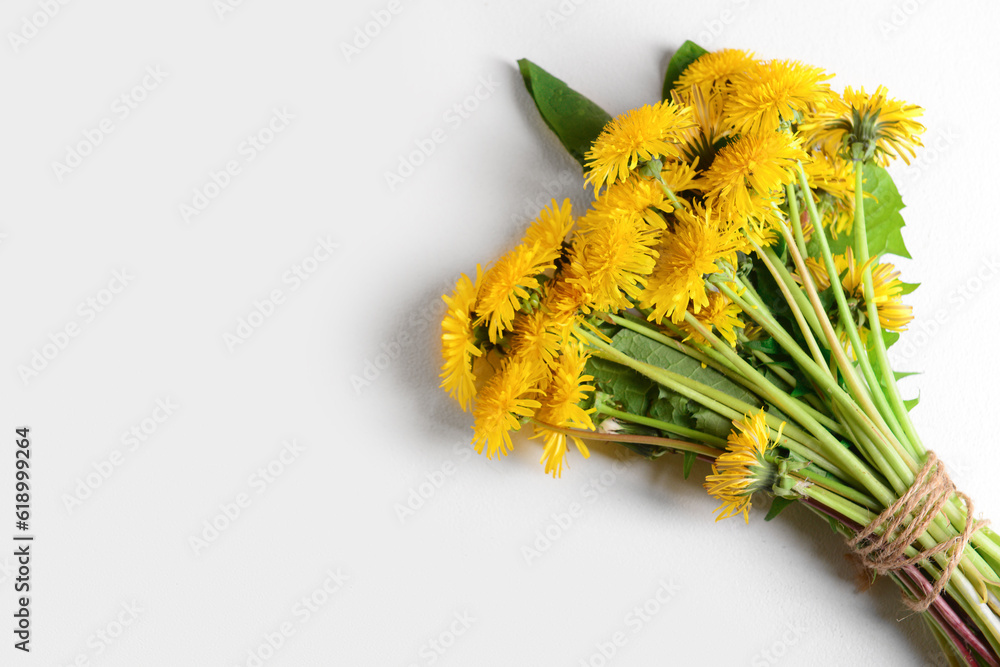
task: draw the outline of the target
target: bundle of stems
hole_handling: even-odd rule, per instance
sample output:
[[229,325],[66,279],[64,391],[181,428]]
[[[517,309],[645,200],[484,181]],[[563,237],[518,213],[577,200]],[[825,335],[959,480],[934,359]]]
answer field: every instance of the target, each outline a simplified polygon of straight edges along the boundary
[[528,60],[519,62],[526,85],[547,125],[582,166],[597,195],[590,211],[575,219],[568,200],[543,210],[517,245],[472,279],[464,275],[445,301],[442,383],[475,418],[473,445],[489,456],[506,454],[514,444],[510,434],[528,424],[543,444],[542,464],[559,477],[571,442],[587,457],[586,440],[613,441],[653,460],[668,452],[681,454],[686,477],[698,458],[712,463],[703,486],[721,501],[717,519],[748,515],[753,498],[771,496],[768,520],[792,503],[802,504],[844,536],[859,564],[896,582],[908,606],[921,615],[952,664],[1000,666],[1000,537],[975,515],[972,501],[953,486],[945,468],[916,432],[887,352],[913,317],[902,298],[913,289],[882,256],[907,253],[900,234],[902,202],[885,167],[896,157],[908,161],[920,146],[920,108],[889,98],[885,89],[832,91],[822,70],[792,61],[763,61],[738,49],[709,53],[688,41],[668,65],[662,101],[613,117]]

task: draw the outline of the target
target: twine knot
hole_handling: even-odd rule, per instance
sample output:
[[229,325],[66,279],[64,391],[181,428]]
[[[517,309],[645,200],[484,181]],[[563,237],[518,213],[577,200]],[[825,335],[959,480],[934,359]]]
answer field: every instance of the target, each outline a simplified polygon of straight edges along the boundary
[[[961,559],[965,547],[975,532],[989,524],[987,520],[977,521],[973,520],[974,504],[969,497],[958,490],[933,452],[928,451],[926,460],[910,488],[895,502],[858,533],[848,544],[866,567],[879,575],[888,574],[950,550],[947,564],[930,592],[914,601],[904,597],[904,602],[915,611],[924,611],[939,597]],[[925,532],[952,494],[962,499],[966,507],[965,527],[960,534],[907,558],[905,552]],[[912,519],[904,526],[905,518],[911,515]]]

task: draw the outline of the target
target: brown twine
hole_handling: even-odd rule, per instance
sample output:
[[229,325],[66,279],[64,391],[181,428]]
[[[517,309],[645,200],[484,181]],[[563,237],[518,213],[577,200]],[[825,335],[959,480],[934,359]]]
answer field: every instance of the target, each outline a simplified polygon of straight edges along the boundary
[[[947,563],[933,589],[922,598],[911,600],[904,596],[904,602],[915,611],[924,611],[938,598],[961,559],[966,545],[976,531],[986,526],[990,521],[973,521],[974,504],[968,496],[958,490],[933,452],[928,451],[926,462],[917,474],[911,487],[895,502],[858,533],[848,544],[866,567],[879,575],[885,575],[952,549]],[[904,552],[927,529],[953,493],[964,501],[966,508],[966,521],[964,530],[960,534],[919,553],[911,558],[906,558]],[[912,515],[910,522],[904,526],[907,515]],[[875,533],[883,528],[881,535]]]

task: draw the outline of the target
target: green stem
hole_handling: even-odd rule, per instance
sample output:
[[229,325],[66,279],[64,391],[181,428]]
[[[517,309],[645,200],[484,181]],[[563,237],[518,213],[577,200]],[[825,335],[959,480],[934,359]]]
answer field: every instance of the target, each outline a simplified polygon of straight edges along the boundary
[[[983,633],[990,645],[997,651],[1000,644],[1000,631],[997,616],[977,599],[977,594],[968,580],[960,570],[956,570],[944,591],[956,601],[968,617],[977,617],[981,620],[974,623]],[[799,487],[799,492],[836,511],[859,525],[867,525],[866,517],[873,516],[846,499],[838,499],[836,495],[823,488],[813,487]],[[941,571],[934,562],[924,561],[923,568],[933,580],[941,577]],[[912,545],[905,550],[906,557],[916,555],[916,549]],[[940,562],[948,559],[939,553],[933,560]],[[823,516],[815,508],[809,508]],[[844,535],[849,538],[850,533]]]
[[[673,339],[645,324],[612,314],[606,314],[612,322],[680,352],[695,359],[721,373],[736,383],[742,386],[752,393],[760,395],[760,387],[750,379],[745,377],[724,357],[711,348],[704,349],[700,351]],[[808,411],[828,429],[838,432],[842,430],[842,426],[812,407],[804,405],[803,409]]]
[[860,414],[852,411],[841,411],[840,416],[851,432],[851,439],[873,467],[884,475],[887,481],[894,489],[905,488],[906,485],[888,462],[881,448],[877,446],[860,422]]
[[[837,466],[850,471],[851,477],[868,489],[874,497],[887,506],[894,500],[892,492],[879,482],[868,468],[852,454],[820,424],[801,408],[802,404],[776,388],[773,384],[730,349],[688,313],[688,323],[693,327],[746,375],[753,378],[767,393],[771,402],[777,407],[804,427],[822,443],[823,453]],[[808,359],[804,352],[795,346],[804,357]],[[847,478],[841,474],[840,478]]]
[[905,436],[899,440],[905,445],[909,445],[910,454],[915,457],[925,451],[910,418],[897,386],[894,373],[888,361],[875,299],[867,238],[866,221],[863,202],[863,161],[854,161],[855,173],[855,194],[854,229],[855,252],[858,264],[863,267],[862,274],[864,297],[867,309],[870,333],[873,339],[875,356],[881,372],[893,413]]
[[661,178],[658,180],[662,189],[675,208],[675,209],[686,210],[686,205],[677,198],[675,194]]
[[726,440],[713,435],[667,422],[653,418],[626,412],[616,409],[602,402],[597,408],[597,413],[621,420],[651,427],[683,437],[696,439],[723,449],[726,447]]
[[[730,396],[694,381],[656,366],[632,358],[585,331],[577,329],[577,335],[597,348],[593,355],[621,364],[638,372],[668,389],[705,407],[730,420],[742,420],[746,414],[757,412],[759,408],[752,406]],[[830,472],[843,478],[847,476],[845,472],[814,447],[810,447],[807,442],[820,443],[803,431],[791,424],[785,427],[782,445]],[[774,415],[766,414],[765,418],[770,429],[776,434],[780,428],[780,421]]]
[[[790,220],[800,221],[798,225],[793,224],[793,228],[797,228],[800,232],[795,235],[795,242],[800,253],[803,257],[808,256],[808,252],[804,238],[804,236],[801,232],[801,215],[796,194],[794,183],[788,183],[785,188],[786,194],[786,200],[788,207]],[[811,191],[808,191],[803,195],[811,197]]]
[[810,351],[818,365],[822,365],[826,361],[811,331],[812,324],[806,321],[805,312],[809,312],[818,327],[818,322],[814,311],[808,306],[804,312],[793,294],[792,288],[798,292],[798,287],[794,285],[790,286],[784,282],[783,277],[779,272],[777,265],[784,266],[772,252],[768,255],[759,245],[753,243],[754,248],[772,275],[790,308]]
[[[889,410],[871,366],[846,299],[820,217],[811,196],[807,176],[800,162],[798,170],[802,191],[807,195],[805,199],[814,230],[814,235],[818,240],[837,304],[840,320],[848,334],[854,352],[868,386],[868,390],[858,377],[853,366],[847,358],[838,340],[832,339],[834,334],[831,328],[827,332],[831,347],[842,373],[857,401],[875,425],[883,431],[890,446],[903,450],[898,441],[899,433],[893,432],[883,417]],[[811,285],[812,279],[800,255],[796,262],[804,283]],[[912,474],[917,470],[911,458],[909,462],[909,482],[912,482]],[[817,310],[822,310],[818,297],[813,300]],[[800,220],[792,223],[801,228]],[[796,247],[792,255],[798,255]]]
[[[812,377],[814,382],[831,396],[845,411],[857,416],[858,421],[865,432],[871,435],[874,442],[886,443],[884,434],[870,421],[864,412],[839,385],[825,367],[821,368],[800,348],[794,340],[769,313],[764,305],[759,303],[749,304],[745,301],[723,282],[717,284],[720,290],[757,322],[790,354],[802,370]],[[908,481],[893,486],[897,494],[902,493],[912,481],[913,476],[904,463],[896,457],[898,468],[910,476]],[[811,299],[818,299],[810,276],[804,276]],[[886,444],[884,454],[895,454],[892,447]],[[833,351],[843,353],[838,341]],[[822,320],[825,329],[830,326],[828,320]],[[830,329],[828,336],[836,336]],[[898,473],[893,479],[899,478]],[[872,488],[866,487],[874,493]]]
[[800,493],[822,504],[848,519],[862,526],[866,526],[877,517],[877,512],[870,511],[842,497],[836,493],[816,485],[802,485],[796,488]]
[[[968,559],[969,550],[967,548],[960,567],[955,569],[947,585],[946,589],[969,616],[977,618],[982,622],[975,623],[982,631],[991,645],[1000,653],[1000,620],[985,603],[978,600],[979,595],[965,573],[972,567]],[[804,485],[796,488],[800,493],[821,503],[860,525],[866,526],[875,519],[875,515],[854,503],[822,487]],[[929,564],[931,560],[941,568],[945,567],[949,559],[948,554],[938,553],[926,562],[925,568],[935,578],[939,578],[942,572]],[[923,549],[927,549],[944,540],[930,535],[935,531],[929,530],[918,537],[917,541]],[[909,546],[904,553],[908,557],[915,556],[918,552],[914,546]],[[881,533],[881,527],[877,532]]]
[[[952,639],[940,626],[937,620],[931,614],[924,614],[923,617],[927,625],[938,644],[950,667],[968,667],[967,663],[958,657],[960,654]],[[899,577],[894,575],[897,584],[900,588],[904,588],[903,584],[899,581]]]
[[[803,407],[809,411],[811,405],[813,415],[829,430],[840,435],[846,435],[847,431],[842,424],[830,418],[825,405],[816,393],[809,393],[803,397],[809,405]],[[786,370],[779,365],[767,354],[759,350],[748,348],[751,354],[766,365],[771,372],[793,389],[797,386],[799,381]]]
[[[902,488],[894,487],[897,493],[902,493],[913,480],[913,475],[918,468],[906,449],[899,443],[873,403],[865,385],[858,376],[852,363],[847,359],[845,351],[822,306],[811,275],[794,244],[790,244],[789,248],[820,321],[831,347],[831,352],[851,392],[859,402],[852,401],[835,383],[836,391],[833,398],[839,397],[845,410],[862,414],[861,422],[865,431],[869,432],[875,444],[884,444],[884,454],[896,469],[896,474],[906,483]],[[831,268],[831,285],[835,290],[839,304],[846,308],[846,301],[834,267],[832,258],[821,223],[818,219],[814,219],[815,230],[814,235],[820,240],[825,260]],[[855,339],[858,334],[848,311],[844,325]],[[811,217],[817,215],[814,202],[807,197]],[[804,189],[809,190],[805,175],[800,163],[799,169]],[[781,230],[787,240],[789,235],[788,227],[781,223]],[[858,355],[860,359],[865,359],[865,355]],[[842,312],[841,320],[846,316]]]
[[757,251],[759,253],[763,252],[767,259],[773,264],[774,270],[772,274],[776,273],[776,280],[780,275],[779,288],[782,284],[788,287],[789,293],[809,324],[812,333],[821,341],[825,341],[822,330],[815,312],[801,288],[794,280],[785,265],[771,248],[767,247]]
[[792,475],[793,477],[797,475],[802,477],[810,482],[842,496],[847,499],[852,501],[873,512],[880,511],[877,501],[866,494],[844,484],[838,480],[814,471],[805,468]]
[[705,445],[667,438],[629,434],[617,434],[601,433],[587,430],[561,427],[531,418],[532,422],[545,429],[571,436],[591,440],[610,442],[644,444],[698,454],[713,458],[717,457],[720,452],[716,449]]
[[737,381],[733,368],[713,356],[707,351],[699,350],[667,336],[654,328],[644,321],[640,322],[607,312],[606,317],[612,322],[620,326],[680,352],[721,373],[725,374],[732,380]]
[[743,348],[748,351],[756,358],[767,366],[769,370],[773,373],[780,379],[787,384],[790,389],[794,389],[798,382],[795,377],[784,368],[777,364],[772,357],[760,350],[749,348]]

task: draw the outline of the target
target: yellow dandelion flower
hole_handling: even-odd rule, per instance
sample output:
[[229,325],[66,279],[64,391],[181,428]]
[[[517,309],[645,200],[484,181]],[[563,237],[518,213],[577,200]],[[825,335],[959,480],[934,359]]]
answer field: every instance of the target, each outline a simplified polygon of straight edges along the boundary
[[854,173],[852,164],[836,156],[830,156],[824,153],[815,153],[813,161],[803,164],[810,186],[815,196],[828,204],[830,217],[828,227],[834,240],[842,233],[850,233],[853,226],[854,212]]
[[[821,292],[830,287],[831,281],[825,265],[822,261],[812,257],[805,258],[805,264],[813,280],[817,292]],[[792,277],[798,284],[803,285],[802,279],[798,272],[793,272]]]
[[566,198],[560,207],[553,198],[550,206],[542,210],[526,231],[522,242],[523,246],[536,248],[535,262],[539,264],[547,264],[558,258],[562,250],[562,246],[567,234],[573,225],[572,209],[570,199]]
[[661,173],[661,178],[674,194],[689,190],[700,191],[703,189],[699,176],[694,164],[688,164],[684,162],[668,162],[663,165]]
[[[543,438],[544,448],[540,463],[544,464],[546,474],[551,473],[555,477],[561,476],[563,462],[567,449],[567,435],[546,428],[544,424],[565,428],[572,428],[593,430],[594,426],[590,416],[595,408],[585,410],[579,405],[594,388],[590,383],[595,378],[584,373],[588,357],[579,343],[572,343],[565,348],[553,368],[536,418],[541,424],[536,424],[535,437]],[[569,436],[584,457],[589,457],[589,450],[579,437]]]
[[[754,244],[764,247],[772,245],[778,238],[778,230],[784,217],[778,206],[778,200],[776,196],[765,196],[752,191],[748,197],[747,209],[740,211],[730,211],[730,221],[745,232],[745,240],[737,249],[747,254],[753,253]],[[721,211],[724,207],[717,194],[705,200]]]
[[[909,157],[915,157],[915,147],[923,146],[919,136],[924,130],[924,126],[915,120],[924,113],[921,107],[887,97],[887,89],[880,85],[872,95],[865,93],[863,87],[856,91],[847,87],[842,96],[832,98],[799,128],[811,146],[818,143],[830,155],[842,154],[849,159],[875,160],[886,167],[892,158],[900,157],[909,165]],[[856,156],[853,147],[858,147]]]
[[754,199],[755,192],[764,200],[779,196],[784,185],[794,180],[798,161],[808,160],[808,155],[803,151],[797,138],[784,132],[767,132],[762,134],[744,135],[720,150],[712,164],[704,175],[706,188],[709,195],[718,198],[722,214],[728,217],[751,215],[760,209],[761,199]]
[[[708,293],[708,304],[695,316],[701,324],[711,331],[713,328],[727,341],[735,348],[737,340],[736,328],[745,328],[745,323],[738,318],[742,311],[740,307],[729,299],[724,293],[713,291]],[[706,339],[689,324],[685,321],[679,324],[680,329],[687,333],[685,341],[692,340],[698,343],[707,343]]]
[[483,352],[476,346],[471,314],[477,297],[478,287],[482,276],[481,269],[477,266],[477,278],[474,284],[464,273],[460,278],[452,295],[442,297],[448,308],[442,323],[442,354],[443,360],[440,386],[446,389],[459,403],[464,411],[468,409],[470,403],[476,392],[473,370],[474,357],[479,357]]
[[707,91],[725,88],[733,77],[755,64],[753,52],[734,49],[723,49],[723,50],[707,53],[701,56],[689,65],[677,80],[677,89],[683,93],[693,88],[699,88]]
[[529,313],[518,313],[514,320],[510,349],[510,355],[516,359],[526,360],[536,365],[551,365],[555,360],[563,339],[560,326],[546,313],[539,309]]
[[813,160],[802,165],[806,174],[811,188],[826,193],[839,200],[850,201],[853,205],[854,195],[854,172],[851,163],[836,156],[830,156],[823,153],[813,154]]
[[862,288],[862,267],[857,264],[854,257],[852,248],[848,247],[844,255],[838,255],[834,256],[834,262],[837,269],[842,278],[842,283],[845,293],[849,295],[859,295],[863,299]]
[[906,305],[898,298],[892,298],[878,304],[877,309],[879,319],[882,329],[897,332],[905,331],[910,323],[913,319],[912,306]]
[[524,300],[530,298],[530,292],[541,288],[536,276],[554,265],[544,255],[540,258],[537,253],[545,251],[538,244],[533,246],[519,245],[496,261],[483,277],[475,310],[478,315],[477,326],[485,322],[489,324],[488,334],[491,342],[497,342],[503,331],[510,329],[516,313]]
[[739,232],[712,217],[711,208],[704,211],[695,208],[694,215],[684,211],[676,211],[677,221],[672,232],[665,233],[658,248],[660,257],[641,295],[640,306],[645,309],[653,309],[648,319],[660,323],[667,315],[676,323],[683,321],[685,312],[689,309],[696,314],[710,304],[703,276],[723,271],[715,262],[725,257],[731,263],[735,262],[735,249],[740,241]]
[[[875,263],[875,258],[870,258],[874,301],[881,327],[886,330],[897,332],[904,331],[913,318],[912,307],[902,304],[902,282],[898,279],[901,273],[890,263]],[[858,302],[858,310],[863,314],[867,314],[867,304],[864,299],[863,278],[864,267],[857,264],[853,256],[852,248],[848,247],[845,254],[834,257],[836,266],[842,275],[842,283],[845,293]],[[860,333],[864,334],[868,331],[863,328]]]
[[823,82],[833,77],[820,69],[796,61],[772,60],[749,67],[733,76],[731,91],[726,103],[725,116],[740,134],[776,131],[783,121],[791,122],[829,97],[829,85]]
[[808,211],[802,211],[800,214],[801,220],[800,222],[802,230],[803,240],[808,243],[810,241],[815,230],[812,224],[808,219]]
[[473,409],[473,415],[475,420],[473,442],[477,452],[481,453],[486,449],[488,458],[498,455],[506,455],[513,447],[510,432],[520,430],[522,419],[531,418],[542,404],[533,397],[539,392],[535,386],[543,375],[544,368],[525,360],[508,359],[497,373],[488,380],[479,393]]
[[654,270],[657,254],[655,247],[661,234],[660,230],[651,228],[641,220],[607,216],[593,211],[580,220],[581,236],[577,254],[579,265],[578,273],[585,276],[589,286],[587,291],[592,295],[592,307],[596,310],[618,310],[632,307],[631,299],[637,299],[646,282],[646,277]]
[[704,488],[723,503],[715,511],[719,513],[716,521],[742,514],[746,522],[749,523],[749,510],[752,506],[751,497],[754,492],[769,488],[775,483],[776,467],[765,458],[767,454],[781,437],[783,423],[774,441],[770,440],[770,432],[766,423],[764,410],[754,415],[746,414],[743,420],[733,422],[735,428],[728,437],[726,452],[718,456],[712,467],[712,474],[706,477]]
[[670,213],[673,208],[660,184],[652,180],[634,177],[626,180],[617,182],[605,189],[603,193],[597,197],[593,205],[594,211],[605,216],[628,219],[634,221],[641,220],[651,227],[664,229],[666,225],[660,213]]
[[696,86],[684,92],[672,91],[673,103],[691,108],[694,125],[679,134],[684,160],[703,169],[707,168],[714,159],[718,143],[730,133],[731,127],[724,118],[725,96],[720,93],[707,93]]
[[550,281],[542,303],[543,309],[551,315],[552,320],[564,324],[571,322],[581,313],[589,313],[593,308],[593,296],[590,291],[590,284],[580,261],[580,249],[583,241],[577,233],[566,259],[555,273],[552,281]]
[[748,324],[744,330],[744,337],[749,341],[756,341],[766,339],[767,335],[763,328],[753,324]]
[[659,102],[651,106],[647,105],[632,110],[615,118],[607,124],[587,154],[587,180],[597,188],[628,178],[630,170],[637,168],[640,161],[647,161],[660,157],[679,157],[678,141],[680,132],[692,125],[690,109],[665,102]]

